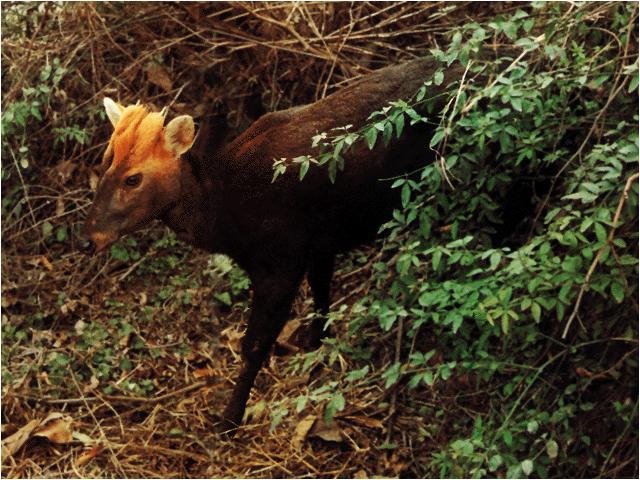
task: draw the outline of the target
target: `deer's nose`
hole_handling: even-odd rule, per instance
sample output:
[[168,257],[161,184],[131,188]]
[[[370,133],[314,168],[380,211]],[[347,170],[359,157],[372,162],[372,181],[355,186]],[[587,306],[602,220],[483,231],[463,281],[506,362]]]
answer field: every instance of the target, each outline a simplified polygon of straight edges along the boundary
[[81,242],[80,247],[80,248],[84,253],[88,255],[92,255],[95,253],[96,249],[96,245],[94,241],[92,240],[86,239]]

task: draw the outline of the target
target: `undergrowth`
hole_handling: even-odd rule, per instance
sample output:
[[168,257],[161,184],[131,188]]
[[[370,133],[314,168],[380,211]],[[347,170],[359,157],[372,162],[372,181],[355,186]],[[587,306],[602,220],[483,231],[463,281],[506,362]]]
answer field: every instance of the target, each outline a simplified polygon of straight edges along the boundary
[[[441,65],[412,99],[400,99],[370,116],[370,123],[354,133],[349,126],[320,134],[312,140],[319,154],[296,158],[302,180],[311,165],[327,166],[332,182],[347,162],[342,155],[363,141],[370,148],[400,136],[406,125],[426,122],[434,125],[431,138],[425,138],[425,158],[433,157],[418,174],[395,179],[390,187],[400,189],[402,206],[384,227],[383,258],[374,265],[370,293],[332,315],[328,323],[349,322],[348,339],[328,342],[323,352],[309,354],[301,369],[323,361],[333,365],[338,353],[352,361],[343,376],[297,399],[301,411],[308,400],[324,401],[327,420],[343,409],[353,381],[375,384],[389,392],[393,403],[403,402],[419,416],[423,432],[415,437],[429,444],[447,430],[445,443],[413,465],[415,475],[448,477],[609,476],[637,470],[638,214],[638,103],[637,4],[616,4],[605,11],[598,5],[534,4],[532,8],[482,24],[470,23],[452,33],[449,48],[430,50]],[[448,100],[429,98],[430,88],[442,84],[443,72],[458,62],[466,69],[464,78],[450,86]],[[398,349],[388,362],[370,362],[376,351],[366,343],[395,330]],[[455,417],[441,404],[444,393],[458,382],[466,386],[449,398],[460,404]],[[490,62],[481,46],[490,41],[501,43]],[[283,160],[274,163],[274,182],[287,166]],[[378,447],[399,448],[395,441]]]

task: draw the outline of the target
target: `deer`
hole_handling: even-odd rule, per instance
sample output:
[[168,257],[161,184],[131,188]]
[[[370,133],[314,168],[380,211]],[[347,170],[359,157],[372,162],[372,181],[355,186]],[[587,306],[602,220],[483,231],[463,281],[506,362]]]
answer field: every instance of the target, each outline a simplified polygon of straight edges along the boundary
[[[380,226],[399,204],[399,195],[385,180],[408,174],[435,158],[428,146],[430,125],[421,123],[405,128],[400,138],[393,138],[386,147],[380,142],[371,150],[361,141],[344,154],[344,167],[332,183],[325,168],[311,167],[302,181],[292,163],[278,180],[272,182],[274,160],[315,154],[310,141],[314,135],[348,125],[357,129],[365,125],[370,114],[387,106],[390,101],[411,98],[438,67],[433,58],[421,58],[374,71],[314,103],[264,114],[236,138],[223,146],[214,143],[216,132],[202,125],[196,139],[195,120],[189,115],[180,115],[165,124],[166,111],[154,112],[149,106],[140,104],[124,106],[106,97],[103,105],[113,130],[102,160],[100,181],[83,227],[84,247],[89,255],[101,252],[122,236],[136,231],[158,219],[175,232],[177,238],[207,252],[227,254],[249,275],[252,290],[251,309],[241,344],[243,365],[221,419],[221,429],[233,435],[241,424],[252,386],[290,314],[291,305],[306,274],[317,315],[306,330],[304,349],[319,348],[324,334],[325,316],[329,310],[335,256],[374,239]],[[429,93],[437,97],[448,84],[460,78],[460,70],[448,69],[443,84]]]

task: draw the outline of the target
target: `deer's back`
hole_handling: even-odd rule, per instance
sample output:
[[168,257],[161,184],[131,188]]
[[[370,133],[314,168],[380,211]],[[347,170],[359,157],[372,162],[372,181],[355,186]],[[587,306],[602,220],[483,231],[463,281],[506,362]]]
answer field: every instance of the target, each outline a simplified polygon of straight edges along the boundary
[[273,239],[302,245],[306,248],[341,251],[370,239],[397,204],[397,191],[392,191],[388,179],[414,170],[429,159],[427,127],[408,127],[400,140],[394,139],[387,148],[383,146],[380,136],[374,149],[370,151],[362,141],[357,142],[353,151],[345,154],[345,169],[338,172],[335,183],[330,183],[326,167],[311,166],[303,181],[299,181],[299,167],[289,161],[286,173],[272,183],[274,161],[282,158],[291,159],[300,156],[318,154],[319,150],[310,148],[313,135],[346,125],[353,125],[352,132],[364,125],[372,112],[381,109],[393,100],[410,98],[433,73],[435,65],[432,59],[420,59],[408,63],[385,68],[368,75],[320,101],[307,105],[265,115],[217,155],[215,160],[224,190],[225,205],[241,233],[266,241]]

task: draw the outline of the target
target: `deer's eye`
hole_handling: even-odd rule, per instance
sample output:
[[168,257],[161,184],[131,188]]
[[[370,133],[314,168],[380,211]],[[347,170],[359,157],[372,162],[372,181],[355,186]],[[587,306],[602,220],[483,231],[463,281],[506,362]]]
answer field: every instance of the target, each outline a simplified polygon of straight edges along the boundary
[[138,186],[141,182],[142,178],[142,175],[143,174],[139,173],[134,175],[128,176],[125,180],[125,185],[128,187],[134,187]]

